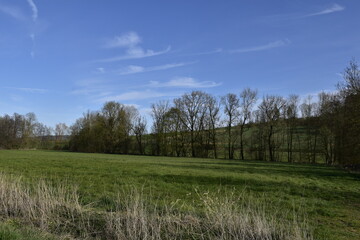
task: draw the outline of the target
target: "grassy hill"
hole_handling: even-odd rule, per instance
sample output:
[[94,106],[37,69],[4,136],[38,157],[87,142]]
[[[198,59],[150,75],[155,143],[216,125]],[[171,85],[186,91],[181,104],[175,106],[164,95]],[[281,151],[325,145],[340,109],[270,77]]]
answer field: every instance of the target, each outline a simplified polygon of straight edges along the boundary
[[[77,186],[81,205],[90,206],[97,211],[110,211],[116,208],[119,195],[124,197],[135,189],[140,192],[147,203],[163,208],[170,205],[180,212],[195,212],[200,215],[206,213],[206,209],[201,203],[207,195],[215,199],[225,196],[240,196],[242,202],[253,202],[267,208],[263,210],[276,219],[279,214],[283,217],[291,219],[293,214],[300,217],[301,221],[306,220],[307,224],[315,239],[360,239],[360,174],[352,174],[329,166],[262,162],[256,161],[221,160],[186,158],[156,157],[120,155],[92,154],[49,151],[31,151],[1,150],[0,155],[0,167],[2,174],[12,177],[21,176],[21,181],[30,186],[35,186],[37,182],[43,181],[52,186],[56,186],[60,184],[67,186]],[[14,225],[6,221],[2,224],[9,225],[12,229]],[[5,231],[6,227],[1,227],[0,233]]]

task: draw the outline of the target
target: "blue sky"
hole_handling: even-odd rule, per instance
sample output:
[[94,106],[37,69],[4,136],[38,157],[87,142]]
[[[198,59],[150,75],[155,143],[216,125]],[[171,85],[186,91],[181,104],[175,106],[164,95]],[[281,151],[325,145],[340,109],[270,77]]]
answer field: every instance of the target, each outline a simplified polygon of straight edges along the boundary
[[141,113],[147,113],[151,104],[161,99],[171,99],[191,90],[201,90],[219,96],[230,92],[238,93],[245,87],[257,88],[261,96],[265,94],[278,94],[284,96],[294,93],[303,96],[325,90],[334,90],[343,70],[352,58],[359,60],[360,50],[360,0],[339,1],[311,0],[273,1],[264,0],[244,1],[122,1],[78,0],[74,1],[54,0],[0,0],[0,114],[35,112],[40,122],[53,126],[60,121],[70,125],[86,111],[100,109],[104,102],[114,100],[126,104],[133,104],[139,108]]

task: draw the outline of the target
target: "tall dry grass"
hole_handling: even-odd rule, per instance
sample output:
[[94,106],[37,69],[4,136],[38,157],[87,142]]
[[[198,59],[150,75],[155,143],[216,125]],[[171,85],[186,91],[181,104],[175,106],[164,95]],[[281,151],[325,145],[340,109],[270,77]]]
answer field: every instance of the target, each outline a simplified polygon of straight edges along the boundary
[[46,231],[57,233],[65,233],[63,232],[75,233],[80,236],[85,236],[88,234],[89,216],[84,207],[79,204],[79,197],[75,188],[62,185],[56,186],[51,186],[43,181],[40,181],[34,185],[24,183],[20,177],[10,177],[0,173],[0,218],[5,219],[13,219],[21,223],[34,226]]
[[178,202],[168,206],[152,204],[142,192],[134,189],[118,196],[116,210],[108,212],[81,205],[76,188],[67,186],[51,186],[42,181],[35,185],[25,184],[21,179],[0,174],[0,216],[3,220],[8,219],[14,219],[24,224],[33,226],[58,235],[67,235],[75,238],[86,239],[147,239],[151,240],[160,239],[212,239],[281,240],[307,240],[313,238],[306,223],[295,215],[289,218],[288,213],[282,216],[270,214],[265,204],[254,201],[247,197],[230,193],[223,196],[216,194],[198,193],[196,197],[200,199],[200,205],[193,206],[193,210],[189,210],[189,205],[185,208]]
[[199,209],[194,211],[179,211],[182,206],[162,208],[147,205],[144,200],[147,198],[135,190],[127,199],[119,198],[118,202],[119,208],[115,211],[109,214],[106,220],[107,231],[109,239],[214,239],[273,240],[277,239],[296,240],[308,240],[313,238],[304,219],[300,220],[296,215],[290,216],[282,210],[281,217],[279,214],[273,215],[268,212],[265,204],[257,202],[249,197],[236,196],[233,192],[220,197],[219,193],[210,194],[206,193],[198,193],[197,196],[201,201]]

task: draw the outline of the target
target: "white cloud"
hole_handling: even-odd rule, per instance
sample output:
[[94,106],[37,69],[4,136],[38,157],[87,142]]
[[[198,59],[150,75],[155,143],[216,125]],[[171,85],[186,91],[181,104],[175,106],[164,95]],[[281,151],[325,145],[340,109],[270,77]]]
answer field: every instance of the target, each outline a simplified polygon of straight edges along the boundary
[[[317,99],[320,93],[325,93],[334,94],[338,93],[338,90],[334,89],[320,89],[322,90],[318,90],[314,91],[301,94],[300,93],[300,98],[303,102],[303,100],[308,98],[310,98],[308,97]],[[316,99],[315,101],[317,101]]]
[[4,88],[11,89],[12,89],[25,92],[32,93],[45,93],[49,91],[47,89],[33,88],[20,88],[10,87],[6,87]]
[[132,91],[124,93],[117,95],[112,96],[108,96],[98,99],[98,102],[117,101],[139,100],[154,98],[163,97],[177,96],[180,94],[176,93],[162,92],[158,92],[150,90],[147,90],[143,91]]
[[130,48],[125,52],[127,53],[123,55],[110,58],[102,59],[95,61],[98,62],[112,62],[124,60],[133,59],[137,59],[142,58],[155,56],[159,55],[164,54],[170,51],[171,47],[170,46],[165,49],[161,51],[147,50],[142,49],[141,47],[136,47]]
[[188,62],[186,63],[177,63],[161,65],[157,66],[150,67],[146,70],[150,71],[165,70],[173,68],[180,67],[196,63],[194,62]]
[[134,65],[130,65],[125,68],[120,70],[119,73],[121,75],[126,75],[138,73],[146,71],[145,70],[145,68],[141,66]]
[[29,5],[32,10],[32,18],[35,23],[38,17],[38,9],[33,0],[27,0],[27,1]]
[[132,100],[133,101],[155,98],[164,97],[170,97],[179,96],[180,93],[168,91],[157,91],[147,88],[139,90],[135,90],[130,87],[128,90],[125,90],[119,91],[125,87],[121,86],[112,84],[103,80],[95,79],[88,79],[80,81],[76,82],[77,88],[70,92],[69,94],[75,95],[79,95],[88,97],[92,102],[97,103],[102,103],[110,101],[116,101],[125,102],[133,104]]
[[223,49],[221,48],[217,48],[219,49],[216,49],[212,51],[201,52],[186,54],[182,56],[195,56],[208,55],[215,54],[223,52]]
[[10,97],[11,100],[17,102],[21,102],[23,99],[23,97],[18,95],[11,94]]
[[149,87],[167,87],[186,88],[209,88],[218,86],[222,84],[223,83],[218,83],[211,81],[198,81],[193,78],[189,77],[178,77],[166,82],[162,83],[158,81],[150,81]]
[[[25,16],[18,8],[14,7],[0,5],[0,12],[2,12],[10,16],[19,21],[29,22],[29,17]],[[38,10],[33,0],[27,0],[28,3],[32,11],[32,19],[34,23],[36,23],[38,16]],[[35,34],[31,32],[30,36],[32,43],[32,48],[30,52],[31,57],[34,58],[35,56]]]
[[30,52],[31,57],[34,58],[35,56],[35,34],[30,34],[30,37],[32,41],[32,48]]
[[26,19],[25,15],[21,12],[18,8],[9,6],[0,6],[0,11],[12,17],[17,20],[21,21]]
[[315,12],[308,14],[303,13],[305,12],[291,13],[279,14],[260,17],[258,20],[263,23],[280,22],[289,21],[294,20],[307,18],[316,16],[330,14],[342,11],[346,10],[345,9],[345,7],[335,3],[331,7]]
[[107,48],[124,47],[128,48],[133,47],[141,43],[141,39],[136,32],[129,32],[119,36],[117,36],[112,39],[107,41],[104,46],[105,47]]
[[180,67],[191,64],[195,63],[194,62],[190,62],[188,63],[176,63],[160,65],[159,66],[145,67],[134,65],[130,65],[125,68],[119,70],[118,73],[121,75],[126,75],[138,73],[149,72],[154,71],[165,70],[173,68]]
[[106,72],[105,70],[106,69],[102,67],[98,67],[98,69],[97,67],[95,73],[99,73],[102,74]]
[[112,94],[111,90],[106,84],[105,85],[103,80],[97,79],[87,79],[79,81],[76,82],[77,88],[74,90],[70,92],[70,94],[75,95],[88,95],[94,97],[101,97]]
[[336,73],[336,74],[339,78],[343,80],[344,78],[344,74],[342,73]]
[[287,38],[286,40],[280,40],[272,42],[269,43],[264,45],[251,47],[238,49],[232,50],[229,51],[232,53],[242,53],[251,52],[262,51],[274,48],[282,47],[287,45],[291,43],[290,42]]
[[144,49],[140,46],[138,45],[141,43],[141,39],[136,32],[129,32],[119,36],[115,37],[114,39],[110,40],[105,43],[104,47],[109,48],[117,48],[115,47],[125,48],[125,54],[119,56],[103,59],[97,60],[94,62],[112,62],[131,59],[136,59],[154,56],[163,54],[169,52],[171,48],[170,46],[165,49],[160,51],[156,51],[149,49]]
[[124,106],[133,107],[137,108],[138,110],[141,106],[138,104],[131,103],[129,104],[124,104]]
[[79,88],[81,89],[77,89],[70,92],[70,94],[75,95],[89,95],[93,96],[96,95],[98,97],[107,96],[105,95],[109,95],[113,92],[107,91],[102,91],[101,89],[91,88]]
[[308,17],[321,15],[330,14],[336,12],[342,11],[345,10],[345,7],[342,6],[337,4],[333,4],[330,8],[325,9],[321,11],[306,15],[303,17]]
[[191,63],[174,63],[172,64],[167,64],[156,66],[150,67],[146,70],[151,71],[165,70],[169,69],[179,67],[190,64]]

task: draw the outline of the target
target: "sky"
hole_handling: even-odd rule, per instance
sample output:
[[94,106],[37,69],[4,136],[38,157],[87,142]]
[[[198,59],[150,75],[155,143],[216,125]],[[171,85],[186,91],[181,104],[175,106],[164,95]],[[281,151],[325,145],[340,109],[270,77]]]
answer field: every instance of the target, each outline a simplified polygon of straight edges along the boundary
[[219,97],[228,93],[239,93],[246,87],[258,90],[260,98],[267,94],[286,96],[293,94],[305,96],[323,91],[334,91],[336,83],[342,80],[342,72],[352,58],[360,61],[360,0],[331,1],[323,0],[294,0],[290,1],[276,0],[236,0],[157,1],[75,0],[71,1],[57,0],[0,0],[0,115],[34,112],[40,122],[52,126],[61,122],[71,125],[88,110],[99,110],[106,101],[113,101],[136,106],[142,114],[149,114],[151,104],[161,100],[176,98],[193,90],[201,90]]

